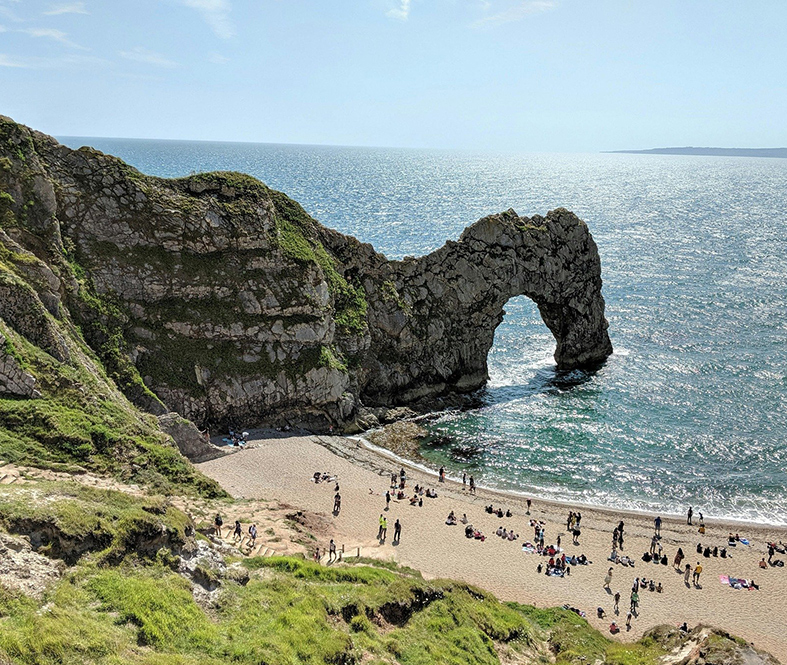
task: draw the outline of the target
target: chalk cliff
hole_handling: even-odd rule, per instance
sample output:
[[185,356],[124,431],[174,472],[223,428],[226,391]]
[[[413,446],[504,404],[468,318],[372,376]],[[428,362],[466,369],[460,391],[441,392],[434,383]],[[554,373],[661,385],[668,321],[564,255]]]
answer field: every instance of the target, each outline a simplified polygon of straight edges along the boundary
[[[18,334],[60,363],[74,362],[64,337],[69,324],[96,354],[113,380],[134,404],[157,415],[174,410],[198,424],[292,423],[319,428],[352,422],[361,406],[400,406],[452,392],[470,392],[484,385],[487,378],[487,355],[507,300],[521,294],[533,299],[556,340],[555,362],[565,369],[597,364],[610,354],[598,251],[586,224],[566,209],[557,209],[544,216],[520,217],[512,210],[481,219],[443,247],[422,258],[391,261],[358,240],[323,227],[290,199],[247,175],[225,172],[201,174],[172,180],[146,176],[118,159],[89,148],[72,150],[7,118],[0,120],[0,315],[8,334]],[[0,391],[32,399],[37,393],[34,378],[7,353],[0,360]]]

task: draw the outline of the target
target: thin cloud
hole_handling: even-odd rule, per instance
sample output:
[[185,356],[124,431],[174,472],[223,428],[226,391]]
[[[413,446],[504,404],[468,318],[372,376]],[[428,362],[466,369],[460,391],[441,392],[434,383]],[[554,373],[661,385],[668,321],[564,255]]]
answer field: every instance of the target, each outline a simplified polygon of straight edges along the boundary
[[123,51],[119,52],[120,57],[133,61],[165,68],[171,68],[178,67],[179,63],[169,59],[162,55],[142,47],[136,47],[129,51]]
[[219,38],[228,39],[235,35],[235,31],[234,26],[229,17],[231,8],[228,0],[180,0],[181,4],[197,11],[202,17],[211,29]]
[[49,9],[43,12],[44,15],[53,16],[67,14],[89,14],[85,6],[85,2],[74,2],[55,5],[50,5]]
[[8,20],[15,22],[22,22],[25,20],[18,16],[15,12],[8,7],[0,3],[0,16],[4,17]]
[[220,65],[230,62],[230,58],[215,52],[209,54],[208,59],[211,63]]
[[408,19],[411,7],[411,0],[400,0],[400,4],[399,7],[390,10],[385,14],[390,18],[402,21],[406,21]]
[[557,3],[552,0],[523,0],[505,10],[475,21],[472,25],[478,28],[489,28],[519,21],[529,16],[542,13],[555,8]]
[[33,37],[50,39],[68,47],[83,50],[89,50],[84,47],[70,40],[65,32],[56,29],[46,28],[30,28],[20,30],[18,31]]
[[78,68],[84,66],[89,66],[93,68],[97,66],[104,66],[108,64],[107,60],[91,56],[71,55],[67,55],[60,57],[51,58],[34,56],[28,57],[21,57],[0,53],[0,67],[26,69],[46,69],[69,68]]

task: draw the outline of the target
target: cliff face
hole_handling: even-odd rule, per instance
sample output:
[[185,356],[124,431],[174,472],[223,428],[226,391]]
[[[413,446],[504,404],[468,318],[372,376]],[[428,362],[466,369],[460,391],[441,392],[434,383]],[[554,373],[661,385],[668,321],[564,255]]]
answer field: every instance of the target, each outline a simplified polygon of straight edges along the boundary
[[[2,294],[0,316],[8,326],[60,362],[68,362],[68,347],[53,320],[72,320],[125,394],[140,407],[157,414],[173,409],[198,423],[292,422],[320,427],[352,420],[361,404],[392,406],[453,391],[471,391],[483,385],[487,377],[486,359],[508,298],[523,294],[533,299],[557,341],[556,360],[561,369],[596,364],[612,353],[604,313],[598,252],[585,223],[563,208],[527,219],[510,211],[482,219],[466,229],[459,239],[420,259],[390,261],[365,244],[319,225],[296,203],[247,175],[213,172],[170,181],[143,175],[117,159],[86,147],[76,151],[4,118],[0,125],[0,252],[29,255],[27,268],[14,263],[15,288],[0,282],[0,289],[22,289],[24,296]],[[33,385],[7,360],[16,394],[33,393]]]

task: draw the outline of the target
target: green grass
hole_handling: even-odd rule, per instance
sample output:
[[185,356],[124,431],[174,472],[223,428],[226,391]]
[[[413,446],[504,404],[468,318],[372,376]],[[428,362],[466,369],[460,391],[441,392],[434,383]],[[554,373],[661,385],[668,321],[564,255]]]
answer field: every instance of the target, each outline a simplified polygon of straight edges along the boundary
[[217,484],[200,473],[179,452],[158,428],[156,419],[138,411],[112,387],[98,362],[89,357],[89,349],[70,338],[71,363],[60,362],[0,323],[0,329],[21,365],[37,379],[37,388],[43,397],[33,400],[0,398],[0,459],[20,464],[66,471],[83,469],[145,484],[162,493],[196,493],[211,497],[226,495]]
[[122,492],[93,488],[73,482],[40,482],[33,485],[0,486],[0,526],[13,533],[32,534],[43,543],[43,551],[74,564],[82,555],[95,552],[99,561],[117,563],[129,554],[151,558],[156,556],[163,546],[180,547],[185,541],[185,529],[190,521],[185,514],[171,506],[162,497],[138,497]]
[[[185,665],[204,663],[215,665],[266,665],[386,663],[404,665],[498,665],[501,652],[542,663],[550,651],[557,665],[603,662],[608,665],[656,665],[664,652],[650,636],[632,645],[610,641],[574,613],[560,609],[538,609],[513,603],[501,603],[487,592],[450,580],[426,581],[393,565],[323,567],[299,558],[247,559],[253,578],[244,586],[225,581],[209,613],[196,603],[186,581],[161,564],[107,568],[80,564],[41,603],[0,589],[0,659],[23,665],[74,663]],[[721,637],[712,644],[720,652],[735,645],[733,639]]]

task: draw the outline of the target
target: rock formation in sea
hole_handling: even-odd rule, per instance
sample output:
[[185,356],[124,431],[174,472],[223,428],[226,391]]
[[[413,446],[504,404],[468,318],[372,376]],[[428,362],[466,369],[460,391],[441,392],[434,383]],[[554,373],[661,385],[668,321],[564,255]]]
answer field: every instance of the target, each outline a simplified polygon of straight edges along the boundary
[[[134,404],[158,416],[172,410],[199,424],[294,424],[318,428],[351,424],[362,407],[390,407],[481,388],[487,380],[487,356],[509,299],[523,294],[533,300],[556,340],[555,360],[560,369],[593,366],[612,353],[604,312],[600,259],[587,225],[566,209],[522,218],[512,210],[482,218],[440,249],[420,258],[391,261],[366,244],[318,224],[294,201],[249,176],[230,172],[205,173],[172,180],[146,176],[118,159],[90,148],[71,150],[49,137],[2,117],[0,127],[0,316],[5,325],[61,363],[72,363],[63,330],[74,330],[97,355],[111,378]],[[35,398],[35,381],[0,344],[0,393]]]

